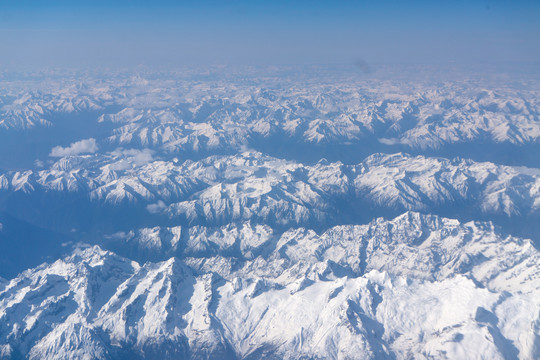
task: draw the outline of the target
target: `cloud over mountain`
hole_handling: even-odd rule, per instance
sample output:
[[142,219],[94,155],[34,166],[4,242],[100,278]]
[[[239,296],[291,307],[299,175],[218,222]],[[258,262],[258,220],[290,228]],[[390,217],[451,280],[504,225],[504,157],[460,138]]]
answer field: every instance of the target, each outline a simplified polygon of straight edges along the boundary
[[88,153],[95,153],[98,149],[97,141],[93,138],[89,138],[72,143],[70,146],[66,147],[57,146],[52,149],[50,153],[50,157],[59,157],[70,156]]

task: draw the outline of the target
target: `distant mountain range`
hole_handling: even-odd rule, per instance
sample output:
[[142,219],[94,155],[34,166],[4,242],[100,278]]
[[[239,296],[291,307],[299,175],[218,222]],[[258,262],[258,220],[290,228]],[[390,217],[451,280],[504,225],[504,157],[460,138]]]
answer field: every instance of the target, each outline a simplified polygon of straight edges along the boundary
[[425,78],[355,75],[329,69],[208,69],[204,71],[164,72],[55,72],[36,74],[0,74],[0,355],[3,359],[540,359],[540,89],[535,79],[503,77],[490,81],[475,72],[442,81]]

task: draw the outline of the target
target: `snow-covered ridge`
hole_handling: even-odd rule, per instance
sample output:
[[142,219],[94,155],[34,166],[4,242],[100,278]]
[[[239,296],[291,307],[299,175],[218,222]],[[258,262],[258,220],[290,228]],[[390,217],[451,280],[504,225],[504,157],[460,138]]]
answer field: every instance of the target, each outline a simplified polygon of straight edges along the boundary
[[252,89],[244,95],[237,95],[222,99],[196,99],[194,104],[154,109],[129,107],[115,114],[102,116],[100,120],[124,124],[108,139],[119,144],[135,146],[139,145],[159,147],[168,151],[209,149],[216,148],[238,148],[239,144],[249,143],[253,136],[269,137],[273,135],[288,136],[299,142],[314,143],[355,142],[370,136],[376,136],[384,145],[400,144],[415,148],[437,148],[446,144],[479,141],[490,141],[496,143],[524,144],[538,142],[540,134],[538,105],[532,92],[523,98],[524,93],[514,94],[507,91],[495,91],[480,89],[474,91],[460,89],[459,85],[435,90],[430,89],[405,95],[369,91],[361,86],[357,88],[333,86],[322,89],[314,88],[285,92],[263,89]]
[[201,226],[181,227],[183,226],[142,228],[129,231],[105,235],[103,244],[138,259],[165,259],[173,256],[182,257],[190,256],[197,257],[208,257],[216,255],[238,257],[242,259],[251,259],[261,254],[270,246],[275,246],[279,237],[270,226],[246,223],[241,224],[229,224],[221,227],[213,228]]
[[47,89],[37,88],[10,89],[9,85],[3,88],[0,94],[0,130],[27,130],[35,127],[46,126],[54,126],[52,119],[58,114],[69,114],[100,110],[104,110],[107,105],[111,105],[112,98],[107,89],[63,82],[57,83],[52,82]]
[[[368,138],[374,138],[385,144],[398,144],[421,149],[436,148],[449,144],[483,142],[515,144],[537,144],[540,138],[538,88],[524,86],[497,86],[487,87],[472,75],[470,79],[435,84],[416,81],[406,86],[401,81],[334,78],[331,73],[319,79],[319,84],[291,78],[258,78],[233,81],[187,79],[178,74],[151,74],[145,78],[112,74],[101,77],[97,75],[69,78],[53,81],[49,79],[45,89],[42,82],[28,83],[11,81],[0,92],[0,129],[27,129],[36,126],[54,126],[54,114],[71,113],[99,110],[104,112],[91,121],[111,122],[117,125],[114,130],[98,140],[133,147],[144,146],[167,152],[230,149],[237,150],[254,139],[274,136],[287,137],[300,144],[361,143]],[[110,104],[120,108],[109,113],[105,109]]]
[[96,247],[76,252],[70,257],[26,271],[0,289],[0,344],[2,357],[9,358],[18,354],[32,358],[77,358],[85,355],[98,359],[140,356],[163,359],[180,357],[247,358],[270,356],[292,359],[305,357],[344,358],[408,358],[411,353],[432,357],[507,358],[533,359],[539,357],[537,342],[540,291],[539,254],[528,240],[503,236],[489,223],[460,223],[454,220],[412,213],[407,213],[390,221],[379,219],[366,226],[335,227],[320,235],[301,228],[283,235],[270,255],[256,257],[231,266],[231,260],[223,257],[172,259],[142,266]]
[[205,68],[199,71],[157,72],[74,72],[30,74],[0,73],[0,276],[0,320],[0,359],[421,359],[540,359],[540,169],[537,154],[540,150],[540,90],[536,76],[470,73],[457,76],[451,72],[423,78],[420,71],[369,75],[345,69],[256,68]]
[[[205,265],[206,259],[218,257],[229,258],[238,263],[246,262],[248,271],[242,275],[256,277],[281,276],[287,285],[287,272],[291,267],[296,272],[306,272],[315,263],[328,263],[350,276],[360,276],[372,270],[383,271],[398,275],[405,275],[432,281],[460,274],[469,274],[488,287],[500,290],[510,288],[526,278],[532,279],[540,277],[540,269],[533,266],[538,260],[537,256],[532,260],[528,257],[537,253],[530,241],[506,235],[499,228],[488,222],[469,222],[463,224],[456,220],[413,212],[408,212],[392,220],[376,219],[365,225],[342,225],[333,227],[319,234],[312,230],[304,228],[295,228],[279,233],[266,226],[247,223],[210,228],[200,226],[188,227],[164,227],[144,228],[126,233],[117,233],[107,237],[108,243],[123,252],[137,250],[147,258],[152,257],[165,259],[175,256],[208,271],[218,272],[221,276],[230,278],[231,274]],[[508,269],[515,268],[513,274],[523,273],[522,280],[498,278],[496,274],[501,268]],[[512,252],[512,259],[506,257]]]
[[48,169],[39,171],[9,172],[0,175],[0,188],[4,193],[19,192],[30,194],[37,192],[75,192],[83,194],[93,201],[111,204],[140,203],[147,207],[149,212],[164,215],[194,224],[225,224],[232,221],[258,220],[285,226],[289,224],[308,224],[319,221],[330,221],[342,215],[345,205],[350,216],[374,209],[428,211],[433,212],[458,206],[464,211],[492,216],[537,218],[540,210],[540,173],[533,169],[497,165],[487,162],[481,163],[460,159],[451,160],[401,154],[374,154],[357,165],[321,162],[312,166],[270,157],[257,152],[246,152],[232,156],[214,156],[198,161],[149,161],[136,162],[141,152],[135,151],[138,155],[129,155],[103,157],[90,155],[60,159]]

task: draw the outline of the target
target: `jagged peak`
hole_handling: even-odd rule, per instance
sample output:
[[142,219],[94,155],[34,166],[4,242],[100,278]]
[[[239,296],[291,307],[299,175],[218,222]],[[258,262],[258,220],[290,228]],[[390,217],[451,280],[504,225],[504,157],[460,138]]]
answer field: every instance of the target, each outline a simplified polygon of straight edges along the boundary
[[72,255],[66,257],[64,261],[78,266],[79,265],[84,264],[90,267],[96,267],[103,266],[109,263],[114,264],[122,264],[137,268],[140,266],[135,262],[122,257],[108,250],[103,250],[98,244],[86,247],[79,247],[74,250]]

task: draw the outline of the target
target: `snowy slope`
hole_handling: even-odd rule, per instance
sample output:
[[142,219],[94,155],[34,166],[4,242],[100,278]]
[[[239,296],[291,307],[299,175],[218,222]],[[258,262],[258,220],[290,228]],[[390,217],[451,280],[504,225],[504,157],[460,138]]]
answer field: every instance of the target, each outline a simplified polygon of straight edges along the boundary
[[[111,104],[112,96],[108,94],[106,89],[77,84],[75,80],[65,81],[50,81],[47,88],[41,88],[43,83],[39,82],[33,86],[28,84],[21,89],[21,84],[15,82],[11,84],[6,81],[0,96],[0,131],[11,130],[28,130],[35,127],[54,126],[53,120],[57,114],[68,114],[99,110],[103,110],[106,106]],[[95,80],[90,82],[95,84]]]
[[472,144],[477,142],[515,145],[538,144],[540,137],[538,88],[525,80],[514,84],[502,83],[487,84],[477,73],[465,73],[451,81],[441,82],[426,81],[418,78],[406,83],[400,79],[390,80],[381,73],[379,79],[337,75],[335,71],[317,71],[316,76],[305,69],[298,69],[296,76],[274,75],[270,69],[259,69],[255,72],[243,71],[238,78],[227,77],[227,72],[208,78],[204,74],[152,73],[127,77],[125,73],[87,74],[60,74],[55,77],[39,74],[26,81],[6,80],[0,94],[0,130],[21,130],[44,126],[55,126],[59,115],[99,111],[92,121],[113,124],[113,128],[98,139],[101,144],[110,143],[127,147],[148,146],[163,152],[194,151],[239,150],[242,146],[275,136],[289,139],[298,144],[353,144],[361,146],[369,138],[387,145],[401,145],[414,149],[433,149],[452,144]]
[[149,213],[169,217],[181,224],[221,225],[234,221],[254,220],[286,227],[293,225],[311,226],[315,223],[335,224],[344,218],[355,223],[369,221],[372,212],[391,215],[408,210],[450,214],[470,219],[481,214],[485,218],[520,218],[536,223],[540,215],[540,172],[536,169],[502,166],[487,162],[481,163],[460,159],[451,160],[401,154],[374,154],[357,165],[321,162],[311,165],[269,157],[257,152],[246,152],[231,156],[214,156],[198,161],[153,161],[151,153],[136,149],[102,156],[88,155],[67,157],[59,160],[48,169],[0,173],[0,194],[59,194],[74,193],[96,203],[118,206],[137,203],[147,208]]
[[346,67],[209,67],[171,71],[88,71],[0,72],[0,359],[540,359],[540,109],[538,79],[524,69],[508,74],[486,70],[459,72],[453,69],[378,68],[371,75]]
[[540,287],[539,254],[528,240],[502,236],[492,225],[485,223],[460,224],[454,220],[410,212],[390,221],[377,220],[366,226],[336,227],[320,235],[304,229],[292,230],[276,241],[271,255],[243,261],[232,267],[226,265],[232,260],[222,257],[174,259],[140,265],[95,247],[80,251],[65,259],[27,271],[15,278],[0,292],[1,344],[4,357],[19,354],[33,358],[113,358],[121,356],[156,358],[194,357],[249,358],[272,357],[298,359],[304,357],[329,358],[407,358],[412,354],[425,357],[478,358],[512,358],[533,359],[538,357],[538,335]]

